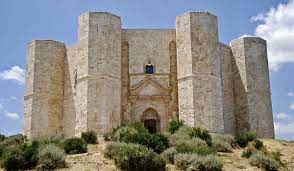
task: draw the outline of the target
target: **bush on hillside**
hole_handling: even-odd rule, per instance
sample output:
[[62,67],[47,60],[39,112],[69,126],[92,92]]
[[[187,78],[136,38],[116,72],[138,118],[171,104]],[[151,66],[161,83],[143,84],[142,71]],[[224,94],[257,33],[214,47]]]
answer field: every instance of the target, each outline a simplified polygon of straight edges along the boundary
[[82,140],[83,140],[88,144],[96,144],[98,143],[97,139],[97,135],[96,132],[95,132],[91,130],[92,131],[82,132],[81,136]]
[[211,143],[212,138],[211,135],[210,135],[208,130],[199,128],[199,127],[195,128],[192,128],[192,132],[190,133],[190,137],[197,137],[205,141],[206,141],[206,143],[210,146],[212,145],[212,141]]
[[244,150],[241,155],[241,157],[246,158],[250,158],[253,154],[257,152],[257,151],[252,145],[248,145],[250,146],[247,146]]
[[[38,144],[33,142],[34,143],[26,143],[22,144],[17,147],[9,148],[9,149],[3,146],[2,151],[2,156],[1,154],[2,162],[2,166],[7,170],[15,170],[26,169],[30,169],[34,168],[37,164],[38,160],[37,156],[38,150]],[[1,148],[0,150],[1,152]]]
[[34,168],[37,164],[38,162],[38,158],[37,156],[38,152],[39,144],[35,142],[33,142],[29,144],[27,143],[23,144],[20,146],[19,147],[20,150],[24,161],[24,168],[26,169],[30,169]]
[[[127,131],[130,131],[131,128],[133,132],[135,129],[137,133],[143,134],[147,134],[148,132],[148,131],[144,126],[142,123],[132,123],[130,124],[123,124],[120,126],[114,128],[110,131],[105,133],[103,136],[104,140],[107,141],[120,141],[116,139],[118,138],[117,135],[116,136],[115,138],[115,134],[118,134],[120,134]],[[121,132],[121,133],[117,133],[117,131],[122,130],[124,130],[122,131]]]
[[235,142],[241,147],[243,148],[247,146],[249,142],[250,142],[257,139],[257,134],[256,132],[248,131],[250,132],[243,133],[239,134],[241,133],[236,134],[235,138]]
[[7,150],[7,149],[4,145],[0,144],[0,159],[1,159],[3,155],[4,155]]
[[282,155],[280,151],[269,151],[265,145],[260,151],[261,153],[273,159],[279,163],[279,164],[284,165],[284,164],[281,159],[281,155]]
[[254,166],[258,166],[257,167],[265,169],[267,171],[276,171],[278,170],[280,166],[278,162],[272,158],[262,153],[255,153],[257,154],[253,154],[250,158],[250,164]]
[[184,126],[184,121],[183,120],[177,121],[178,120],[173,120],[169,122],[168,125],[168,131],[172,134],[173,134],[177,131],[178,131],[180,127]]
[[63,144],[63,148],[64,148],[66,154],[75,154],[86,153],[87,151],[87,144],[80,138],[69,138],[71,139],[66,139]]
[[208,146],[206,142],[206,141],[203,140],[199,138],[192,138],[187,140],[183,139],[180,139],[175,142],[174,141],[174,146],[183,145],[191,146],[192,147],[206,147]]
[[178,131],[177,131],[173,134],[171,135],[169,141],[170,139],[170,143],[171,145],[175,145],[178,143],[176,142],[183,141],[191,139],[190,135],[192,131],[192,128],[184,125],[185,126],[180,127]]
[[1,142],[5,139],[5,135],[0,134],[0,142]]
[[55,134],[57,135],[46,135],[40,136],[36,138],[33,139],[33,142],[38,143],[40,145],[50,144],[54,144],[60,146],[62,146],[62,144],[64,140],[64,135],[60,134]]
[[1,163],[1,167],[8,171],[20,170],[24,170],[25,169],[24,164],[25,166],[25,163],[21,150],[18,149],[18,148],[14,148],[9,150],[3,155]]
[[223,166],[216,156],[212,155],[203,156],[195,154],[177,154],[175,157],[174,161],[176,166],[180,169],[183,170],[202,170],[207,171],[221,171]]
[[151,150],[144,146],[136,144],[130,144],[115,142],[111,143],[109,143],[106,148],[105,155],[105,156],[114,160],[117,167],[123,170],[136,171],[147,171],[151,170],[158,171],[164,171],[165,169],[165,161],[157,154]]
[[233,136],[229,134],[212,133],[211,133],[210,134],[212,137],[212,139],[218,139],[225,142],[229,143],[233,148],[237,146],[237,144],[236,144],[234,136]]
[[185,144],[179,144],[181,145],[176,145],[176,151],[179,153],[195,153],[201,155],[215,154],[216,152],[216,150],[212,148],[207,146],[205,147],[196,147]]
[[255,140],[254,140],[251,142],[252,146],[256,148],[258,150],[260,150],[264,147],[263,142],[257,139]]
[[216,148],[216,151],[221,152],[232,152],[232,148],[233,149],[230,143],[219,136],[216,136],[212,137],[212,146],[215,150]]
[[52,169],[61,168],[65,166],[65,155],[64,150],[54,144],[44,144],[46,145],[41,146],[39,150],[38,156],[40,165],[40,169],[41,168],[44,170]]
[[169,148],[162,152],[161,155],[162,157],[167,163],[174,164],[174,158],[177,153],[178,155],[178,153],[174,147],[170,147],[172,148]]
[[155,152],[160,153],[169,147],[169,142],[168,137],[160,133],[155,134],[151,134],[144,128],[142,124],[136,123],[135,123],[127,125],[127,124],[114,129],[113,134],[110,139],[113,141],[139,144],[143,145],[154,150]]
[[167,149],[168,147],[169,149],[169,142],[168,138],[164,135],[160,133],[155,133],[157,134],[151,134],[150,138],[148,139],[146,144],[142,143],[140,144],[147,146],[149,148],[153,149],[155,152],[160,153]]

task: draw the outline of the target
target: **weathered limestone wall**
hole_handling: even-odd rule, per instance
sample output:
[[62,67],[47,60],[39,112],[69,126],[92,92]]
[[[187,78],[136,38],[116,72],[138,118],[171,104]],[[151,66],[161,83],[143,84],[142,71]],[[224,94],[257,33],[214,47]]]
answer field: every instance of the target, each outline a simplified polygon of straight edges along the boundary
[[177,52],[178,81],[179,111],[179,117],[191,126],[198,126],[206,128],[213,132],[224,132],[223,110],[222,105],[222,96],[221,73],[220,69],[221,65],[220,56],[218,52],[218,39],[217,18],[209,13],[205,12],[189,12],[177,17],[176,24]]
[[121,73],[122,81],[122,115],[121,113],[122,122],[126,122],[127,123],[131,122],[130,109],[129,110],[130,103],[128,99],[129,93],[130,80],[129,77],[129,43],[123,40],[121,49],[122,65]]
[[232,54],[230,46],[225,45],[221,43],[219,43],[219,51],[221,59],[221,69],[223,92],[222,90],[223,96],[223,109],[224,125],[224,129],[225,133],[234,134],[236,131],[236,120],[234,110],[235,105],[234,98],[234,90],[233,92],[234,86],[232,68]]
[[177,72],[177,54],[176,45],[175,41],[172,41],[169,46],[170,64],[170,84],[172,100],[169,107],[170,108],[169,112],[171,116],[170,119],[177,120],[178,120],[179,117],[178,112],[179,112],[178,107],[178,89]]
[[260,137],[269,138],[274,138],[274,132],[271,99],[269,76],[267,56],[267,52],[266,41],[260,38],[254,37],[244,37],[238,39],[231,42],[232,50],[234,57],[234,74],[236,107],[235,114],[237,118],[237,131],[240,132],[248,130],[256,131]]
[[66,49],[64,44],[55,41],[47,40],[37,40],[32,42],[28,45],[28,49],[26,78],[24,120],[24,133],[29,138],[47,134],[51,134],[62,133],[63,107],[63,91],[64,69],[63,70],[64,63],[64,59],[66,55]]
[[[170,74],[176,72],[175,59],[176,48],[171,50],[170,44],[175,41],[175,29],[149,29],[151,30],[143,29],[122,29],[122,38],[123,44],[127,44],[128,44],[128,57],[129,61],[128,66],[128,76],[130,89],[133,89],[142,83],[147,77],[153,80],[165,89],[170,89],[172,84],[173,88],[174,86],[172,95],[160,92],[157,88],[150,85],[142,85],[142,92],[138,92],[138,94],[132,94],[131,100],[128,101],[128,104],[123,104],[128,109],[124,109],[127,113],[127,118],[131,119],[132,122],[141,120],[139,118],[146,109],[151,108],[155,109],[158,113],[160,118],[161,130],[165,128],[167,121],[173,117],[172,113],[177,110],[177,101],[176,97],[177,91],[175,85],[176,84]],[[152,61],[152,64],[155,68],[155,72],[149,76],[144,72],[144,68],[148,60]],[[126,57],[127,52],[123,50],[123,62]],[[124,71],[127,71],[125,61],[122,67]],[[124,78],[128,78],[125,74]],[[123,82],[128,83],[124,79]],[[132,98],[136,97],[136,100]],[[122,47],[127,47],[126,45]]]
[[81,48],[86,48],[87,54],[87,76],[84,77],[84,83],[87,90],[87,98],[86,102],[87,106],[87,130],[93,130],[99,133],[103,133],[108,130],[119,125],[121,122],[121,23],[119,17],[109,13],[103,12],[91,12],[85,14],[80,17],[79,38],[79,42],[88,41]]

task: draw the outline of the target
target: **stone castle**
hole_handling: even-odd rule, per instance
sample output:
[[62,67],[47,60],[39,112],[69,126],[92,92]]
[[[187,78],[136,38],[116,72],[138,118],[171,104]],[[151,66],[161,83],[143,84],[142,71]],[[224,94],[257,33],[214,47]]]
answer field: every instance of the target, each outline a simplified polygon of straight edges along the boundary
[[250,130],[255,131],[263,138],[274,138],[274,131],[268,66],[266,41],[257,37],[243,37],[232,41],[229,46],[219,42],[217,17],[208,12],[189,12],[176,17],[176,29],[122,29],[120,17],[106,12],[89,12],[79,16],[78,37],[78,42],[68,48],[62,43],[51,40],[35,40],[28,44],[24,109],[24,134],[30,138],[45,134],[63,134],[67,137],[78,136],[84,131],[93,130],[100,134],[123,123],[134,122],[142,122],[151,133],[165,130],[168,122],[173,119],[180,119],[190,126],[202,127],[214,132],[231,134]]

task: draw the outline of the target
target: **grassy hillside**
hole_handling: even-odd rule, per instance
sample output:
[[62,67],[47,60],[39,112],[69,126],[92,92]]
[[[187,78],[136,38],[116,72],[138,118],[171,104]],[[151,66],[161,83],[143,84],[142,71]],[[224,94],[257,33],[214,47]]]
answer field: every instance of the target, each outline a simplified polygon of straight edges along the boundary
[[[63,171],[67,171],[71,170],[76,171],[87,170],[116,171],[118,170],[115,165],[113,161],[104,157],[103,153],[103,149],[105,149],[106,145],[102,138],[101,138],[98,145],[88,145],[88,153],[67,156],[66,160],[68,164],[68,168],[60,169]],[[241,156],[243,149],[234,149],[232,153],[226,153],[218,152],[217,154],[220,158],[224,165],[223,168],[224,171],[254,171],[263,170],[256,167],[250,165],[249,159],[243,158]],[[294,142],[274,140],[262,139],[265,145],[272,150],[276,151],[278,150],[282,153],[281,157],[283,162],[287,163],[288,170],[291,171],[294,170]],[[178,170],[175,165],[168,164],[166,167],[168,171],[176,171]],[[286,168],[281,168],[281,170],[287,170]]]

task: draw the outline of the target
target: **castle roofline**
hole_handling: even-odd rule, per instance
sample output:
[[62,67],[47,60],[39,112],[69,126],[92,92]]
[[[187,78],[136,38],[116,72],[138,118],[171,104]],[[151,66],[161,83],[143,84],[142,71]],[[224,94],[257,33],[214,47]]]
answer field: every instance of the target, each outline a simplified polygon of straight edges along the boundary
[[60,44],[65,45],[65,43],[55,40],[51,39],[36,39],[32,40],[26,44],[30,44],[38,42],[52,42]]
[[260,42],[258,43],[266,44],[266,40],[260,37],[254,36],[244,36],[237,38],[230,41],[230,45],[239,41],[244,41],[242,42],[247,41],[255,41],[253,40]]
[[217,16],[212,13],[208,11],[202,10],[204,11],[189,11],[179,15],[176,17],[180,17],[186,15],[193,14],[191,13],[198,15],[210,15],[217,18]]
[[117,15],[106,11],[87,11],[89,12],[85,12],[80,15],[81,16],[83,16],[89,14],[89,15],[92,14],[105,14],[113,16],[120,19],[120,16]]

